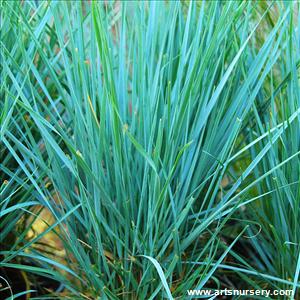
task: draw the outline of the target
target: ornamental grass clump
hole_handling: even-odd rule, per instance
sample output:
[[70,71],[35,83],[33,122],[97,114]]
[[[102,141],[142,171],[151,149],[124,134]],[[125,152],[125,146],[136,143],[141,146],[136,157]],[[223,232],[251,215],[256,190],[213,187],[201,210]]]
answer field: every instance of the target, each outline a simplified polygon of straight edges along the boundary
[[[2,5],[1,52],[1,180],[1,246],[9,235],[13,236],[0,253],[0,265],[6,270],[12,268],[25,274],[28,286],[17,292],[37,299],[41,296],[64,299],[192,299],[186,292],[191,289],[226,288],[263,289],[291,289],[295,293],[300,284],[299,227],[300,114],[299,77],[299,2],[196,1],[87,2],[75,1],[4,1]],[[51,288],[37,285],[46,278],[54,283]],[[12,292],[17,294],[11,279]],[[43,225],[42,230],[34,229]]]

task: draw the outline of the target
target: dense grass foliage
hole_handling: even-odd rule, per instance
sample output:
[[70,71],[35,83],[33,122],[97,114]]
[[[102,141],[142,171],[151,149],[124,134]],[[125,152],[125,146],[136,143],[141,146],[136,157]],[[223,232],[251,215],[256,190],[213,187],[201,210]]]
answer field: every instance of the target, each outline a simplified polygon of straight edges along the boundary
[[[300,267],[300,100],[299,67],[300,63],[299,2],[197,1],[186,2],[174,1],[125,2],[77,1],[3,1],[1,13],[1,135],[0,264],[3,270],[0,275],[10,282],[13,294],[38,299],[188,299],[187,290],[204,288],[291,289],[297,299]],[[24,286],[20,288],[8,274],[11,269],[22,274]]]

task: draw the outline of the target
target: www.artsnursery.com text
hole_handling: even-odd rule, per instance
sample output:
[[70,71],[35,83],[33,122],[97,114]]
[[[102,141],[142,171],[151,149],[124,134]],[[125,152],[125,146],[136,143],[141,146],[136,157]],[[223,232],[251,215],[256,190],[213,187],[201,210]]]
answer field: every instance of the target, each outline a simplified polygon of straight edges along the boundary
[[187,294],[190,296],[262,296],[266,297],[275,296],[293,296],[293,290],[250,290],[228,289],[214,290],[202,289],[200,290],[195,289],[191,290],[187,290]]

